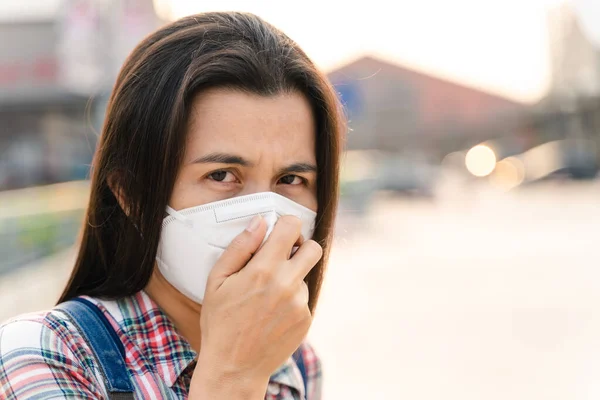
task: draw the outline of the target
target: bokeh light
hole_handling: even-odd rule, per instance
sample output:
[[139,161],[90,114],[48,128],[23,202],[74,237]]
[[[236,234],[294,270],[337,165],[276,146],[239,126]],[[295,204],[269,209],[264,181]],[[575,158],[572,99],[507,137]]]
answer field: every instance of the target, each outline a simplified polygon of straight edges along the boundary
[[485,145],[478,145],[469,150],[465,158],[465,164],[469,172],[475,176],[479,177],[483,177],[487,176],[493,172],[496,164],[496,156],[493,150],[489,147]]
[[498,162],[495,167],[494,172],[491,174],[490,179],[492,184],[499,189],[507,191],[513,189],[522,184],[525,178],[525,170],[522,161],[515,157],[510,157]]

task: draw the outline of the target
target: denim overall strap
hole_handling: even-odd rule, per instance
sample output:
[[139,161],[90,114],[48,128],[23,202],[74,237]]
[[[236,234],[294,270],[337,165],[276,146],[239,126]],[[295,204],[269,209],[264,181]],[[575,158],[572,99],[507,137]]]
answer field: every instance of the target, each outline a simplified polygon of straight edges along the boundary
[[293,353],[292,357],[300,371],[303,380],[305,392],[305,396],[308,396],[308,387],[306,367],[305,366],[304,359],[301,348],[299,348]]
[[105,382],[106,389],[111,400],[132,400],[134,391],[130,376],[125,363],[125,352],[122,342],[100,309],[90,301],[80,298],[75,298],[59,305],[59,308],[67,313],[80,332],[84,337],[91,348],[98,363]]

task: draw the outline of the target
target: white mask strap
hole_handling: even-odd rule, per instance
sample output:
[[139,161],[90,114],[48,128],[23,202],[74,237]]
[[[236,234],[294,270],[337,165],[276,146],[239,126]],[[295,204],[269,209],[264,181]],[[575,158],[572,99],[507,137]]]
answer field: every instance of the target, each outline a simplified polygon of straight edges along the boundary
[[180,213],[169,206],[167,204],[166,208],[166,212],[171,216],[180,222],[185,224],[189,226],[193,225],[191,220],[190,220]]

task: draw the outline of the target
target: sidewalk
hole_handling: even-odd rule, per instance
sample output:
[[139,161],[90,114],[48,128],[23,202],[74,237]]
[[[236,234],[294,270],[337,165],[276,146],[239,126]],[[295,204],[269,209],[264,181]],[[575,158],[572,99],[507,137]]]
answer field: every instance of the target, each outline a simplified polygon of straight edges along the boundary
[[19,314],[51,308],[56,302],[71,272],[75,257],[75,252],[72,248],[67,250],[19,268],[5,275],[0,276],[0,323]]

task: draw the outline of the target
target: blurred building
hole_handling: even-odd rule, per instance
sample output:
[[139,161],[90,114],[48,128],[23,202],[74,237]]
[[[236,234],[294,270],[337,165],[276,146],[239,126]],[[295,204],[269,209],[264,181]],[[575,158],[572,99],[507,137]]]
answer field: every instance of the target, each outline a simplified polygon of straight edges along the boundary
[[600,141],[600,50],[583,28],[581,16],[570,3],[565,3],[551,10],[548,15],[548,25],[550,41],[550,55],[551,77],[547,95],[532,108],[531,112],[522,122],[528,129],[521,130],[521,142],[527,143],[526,149],[552,142],[560,144],[562,155],[560,169],[568,172],[571,176],[579,178],[590,178],[595,176],[598,169]]
[[330,78],[340,95],[349,117],[351,130],[347,138],[347,146],[349,150],[373,149],[395,153],[418,152],[438,158],[452,151],[511,132],[518,124],[518,117],[525,108],[523,104],[480,90],[442,79],[370,57],[364,57],[330,73]]
[[107,97],[120,65],[136,43],[160,24],[150,0],[2,0],[0,4],[0,36],[2,43],[0,47],[0,190],[84,178],[88,172]]
[[550,41],[550,63],[552,72],[548,98],[559,99],[563,101],[569,98],[597,96],[600,92],[600,51],[586,34],[582,26],[579,16],[570,4],[566,3],[549,11],[548,22]]

